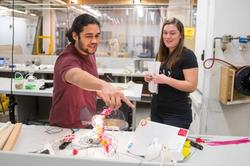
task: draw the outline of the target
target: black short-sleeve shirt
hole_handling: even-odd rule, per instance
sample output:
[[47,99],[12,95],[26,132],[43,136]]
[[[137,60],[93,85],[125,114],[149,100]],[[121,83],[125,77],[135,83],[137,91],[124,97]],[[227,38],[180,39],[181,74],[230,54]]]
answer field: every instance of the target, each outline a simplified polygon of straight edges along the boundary
[[[191,113],[190,103],[188,98],[189,94],[188,92],[185,92],[177,89],[165,84],[159,84],[158,94],[154,95],[153,99],[152,108],[155,110],[151,110],[163,114],[170,114],[183,115],[189,112]],[[182,56],[180,60],[171,70],[166,67],[166,65],[161,66],[160,71],[160,73],[162,73],[168,76],[178,80],[185,80],[183,70],[187,69],[196,68],[198,67],[198,65],[196,57],[194,53],[190,49],[184,48],[182,52]]]

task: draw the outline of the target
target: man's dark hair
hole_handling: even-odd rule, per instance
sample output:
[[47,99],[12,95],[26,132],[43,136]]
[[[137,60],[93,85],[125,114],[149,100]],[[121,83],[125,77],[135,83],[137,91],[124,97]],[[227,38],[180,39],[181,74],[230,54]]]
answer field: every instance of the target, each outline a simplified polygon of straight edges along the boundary
[[98,20],[94,17],[88,14],[82,14],[78,16],[77,16],[73,22],[71,27],[66,34],[67,37],[69,41],[73,44],[75,43],[75,41],[72,36],[72,32],[75,32],[79,37],[79,34],[83,31],[83,27],[88,25],[91,24],[97,24],[100,28],[100,24]]

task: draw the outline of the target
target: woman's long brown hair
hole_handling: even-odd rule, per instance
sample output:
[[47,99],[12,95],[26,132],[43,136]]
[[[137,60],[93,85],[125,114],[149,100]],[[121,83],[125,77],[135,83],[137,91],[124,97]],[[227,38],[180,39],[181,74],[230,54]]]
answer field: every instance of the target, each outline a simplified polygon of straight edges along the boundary
[[[160,41],[159,49],[158,53],[156,57],[156,60],[161,62],[162,66],[164,64],[166,64],[168,69],[172,69],[172,68],[181,58],[181,53],[184,47],[184,27],[182,23],[182,22],[175,18],[172,18],[165,21],[162,27]],[[166,47],[163,40],[163,31],[165,26],[171,24],[175,25],[180,33],[181,37],[181,38],[177,46],[172,53],[170,53],[169,48]]]

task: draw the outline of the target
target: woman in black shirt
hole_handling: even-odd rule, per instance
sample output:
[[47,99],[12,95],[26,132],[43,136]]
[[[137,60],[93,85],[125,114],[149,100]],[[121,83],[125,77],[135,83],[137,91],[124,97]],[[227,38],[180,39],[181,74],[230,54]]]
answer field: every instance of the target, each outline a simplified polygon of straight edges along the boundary
[[173,18],[166,21],[165,22],[162,27],[159,50],[157,55],[156,60],[161,62],[160,73],[153,75],[145,74],[144,79],[147,82],[153,81],[153,82],[158,84],[158,94],[153,94],[151,109],[151,120],[157,122],[165,124],[188,129],[192,121],[192,116],[191,103],[189,97],[189,93],[194,91],[197,87],[198,77],[198,65],[196,57],[194,53],[190,50],[184,46],[184,26],[177,18]]

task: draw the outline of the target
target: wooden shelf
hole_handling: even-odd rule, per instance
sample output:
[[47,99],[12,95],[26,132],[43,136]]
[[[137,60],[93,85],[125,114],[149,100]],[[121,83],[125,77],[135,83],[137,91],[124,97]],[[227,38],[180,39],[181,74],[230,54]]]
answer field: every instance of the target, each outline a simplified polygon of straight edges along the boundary
[[248,96],[246,96],[240,93],[236,90],[235,91],[234,85],[234,81],[236,70],[232,68],[226,66],[222,66],[221,69],[220,89],[220,94],[219,98],[220,102],[226,105],[239,104],[243,103],[247,103],[250,102],[250,97]]

